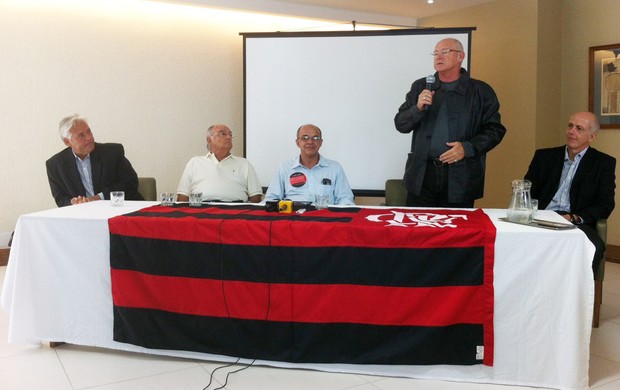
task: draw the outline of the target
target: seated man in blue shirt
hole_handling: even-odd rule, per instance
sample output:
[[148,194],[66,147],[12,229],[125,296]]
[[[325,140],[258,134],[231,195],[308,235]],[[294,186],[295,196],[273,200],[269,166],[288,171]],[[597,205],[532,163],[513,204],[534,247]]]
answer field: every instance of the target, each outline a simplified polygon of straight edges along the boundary
[[539,200],[539,208],[556,211],[583,231],[594,245],[596,249],[592,268],[596,271],[605,251],[605,244],[596,232],[596,222],[600,219],[607,219],[615,207],[615,173],[616,159],[590,146],[591,142],[595,139],[600,126],[596,115],[590,112],[576,112],[570,118],[566,133],[566,145],[553,148],[539,149],[535,153],[525,177],[532,182],[531,191],[532,197]]
[[279,168],[276,175],[272,180],[265,195],[265,200],[272,200],[289,199],[295,201],[302,201],[313,202],[317,194],[329,195],[329,204],[342,205],[354,205],[354,197],[343,169],[337,161],[330,160],[319,154],[319,150],[323,143],[322,132],[317,126],[311,124],[301,125],[297,131],[296,143],[300,150],[300,155],[283,163]]

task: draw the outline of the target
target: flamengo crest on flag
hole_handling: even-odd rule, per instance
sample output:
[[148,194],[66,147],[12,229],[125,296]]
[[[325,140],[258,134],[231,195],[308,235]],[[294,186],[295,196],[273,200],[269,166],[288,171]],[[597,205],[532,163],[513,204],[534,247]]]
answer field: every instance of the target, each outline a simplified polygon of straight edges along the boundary
[[396,210],[392,210],[389,214],[379,214],[366,216],[366,219],[371,222],[386,222],[388,226],[409,227],[425,227],[448,228],[457,228],[453,221],[456,219],[468,220],[466,215],[455,215],[437,214],[425,212],[421,213],[411,212],[404,212]]

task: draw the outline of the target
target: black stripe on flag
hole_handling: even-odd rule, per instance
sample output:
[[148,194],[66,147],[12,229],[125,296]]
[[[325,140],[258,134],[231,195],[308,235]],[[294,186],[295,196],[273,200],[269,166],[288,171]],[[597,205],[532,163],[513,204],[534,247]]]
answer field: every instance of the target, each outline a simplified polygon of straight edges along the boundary
[[114,340],[143,346],[152,349],[172,349],[241,357],[245,358],[300,363],[328,363],[418,365],[448,364],[469,365],[480,364],[481,360],[475,360],[476,347],[483,344],[483,325],[461,324],[441,327],[383,326],[356,324],[320,324],[258,321],[207,317],[177,314],[155,310],[114,307]]
[[274,283],[301,283],[322,284],[335,283],[418,287],[427,286],[470,286],[483,284],[484,247],[450,248],[373,248],[351,247],[283,247],[228,245],[138,238],[111,234],[111,267],[117,269],[134,270],[154,275],[177,276]]

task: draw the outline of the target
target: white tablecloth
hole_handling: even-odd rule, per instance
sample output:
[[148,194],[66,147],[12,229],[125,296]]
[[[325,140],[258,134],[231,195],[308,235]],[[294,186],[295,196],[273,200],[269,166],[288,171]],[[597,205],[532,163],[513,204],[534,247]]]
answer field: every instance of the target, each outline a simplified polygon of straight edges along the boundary
[[[494,366],[383,366],[328,364],[293,364],[282,362],[262,362],[254,363],[285,367],[303,367],[321,370],[485,383],[495,383],[557,388],[578,389],[588,388],[589,349],[594,292],[591,264],[594,248],[583,233],[577,229],[557,231],[518,225],[497,220],[506,215],[505,210],[485,209],[497,228],[494,275],[495,301],[495,351]],[[1,305],[10,316],[9,341],[19,343],[38,343],[42,341],[57,341],[122,350],[231,362],[235,358],[180,351],[152,350],[112,341],[113,321],[110,281],[108,218],[138,210],[156,202],[125,202],[124,207],[111,207],[109,201],[100,201],[23,215],[18,221],[2,292]],[[538,218],[562,221],[554,212],[540,211]]]

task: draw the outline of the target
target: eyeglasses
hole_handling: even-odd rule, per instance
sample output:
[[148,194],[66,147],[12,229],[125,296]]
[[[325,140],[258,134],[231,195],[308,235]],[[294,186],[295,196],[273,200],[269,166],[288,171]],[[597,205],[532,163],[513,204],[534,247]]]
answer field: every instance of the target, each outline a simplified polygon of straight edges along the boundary
[[219,131],[214,134],[214,135],[220,137],[225,137],[230,136],[231,138],[235,138],[234,137],[232,132]]
[[430,54],[435,57],[436,56],[440,55],[440,54],[444,56],[448,55],[451,52],[456,52],[458,53],[463,51],[454,49],[447,48],[443,48],[445,49],[436,50]]
[[311,136],[305,135],[300,137],[299,136],[299,140],[301,140],[305,142],[307,142],[310,140],[317,141],[315,142],[322,141],[322,137],[320,136]]

